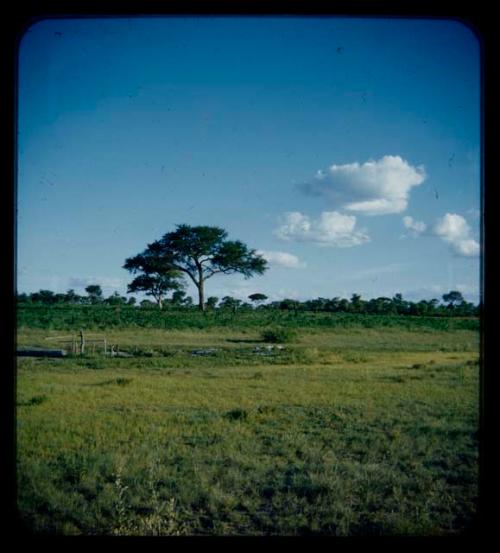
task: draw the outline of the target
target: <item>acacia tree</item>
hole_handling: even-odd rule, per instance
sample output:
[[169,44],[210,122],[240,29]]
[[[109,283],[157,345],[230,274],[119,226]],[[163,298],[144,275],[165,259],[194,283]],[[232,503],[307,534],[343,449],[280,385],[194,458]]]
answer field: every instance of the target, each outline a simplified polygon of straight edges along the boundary
[[142,292],[154,298],[159,308],[162,309],[165,296],[171,290],[178,291],[182,290],[184,286],[181,280],[182,274],[178,271],[172,269],[169,265],[152,253],[147,251],[127,259],[123,267],[128,270],[133,274],[138,274],[131,283],[127,286],[127,293]]
[[442,298],[444,302],[448,303],[448,307],[451,308],[455,306],[457,304],[464,302],[464,299],[462,295],[459,291],[451,291],[448,293],[443,295]]
[[257,305],[259,305],[263,302],[268,299],[268,296],[264,295],[266,294],[259,293],[255,293],[248,296],[248,297],[251,301]]
[[[177,226],[176,230],[165,234],[161,239],[149,244],[144,252],[139,255],[155,261],[161,269],[160,274],[166,275],[171,271],[179,271],[188,276],[198,290],[198,306],[200,310],[205,310],[205,284],[206,280],[217,274],[241,274],[248,278],[256,274],[263,274],[267,267],[267,261],[240,241],[233,241],[227,240],[227,232],[219,227],[199,226],[191,226],[183,224]],[[126,260],[125,269],[130,265],[130,260]]]
[[88,295],[88,300],[91,304],[95,304],[102,303],[103,299],[103,294],[102,289],[100,285],[88,285],[85,289]]

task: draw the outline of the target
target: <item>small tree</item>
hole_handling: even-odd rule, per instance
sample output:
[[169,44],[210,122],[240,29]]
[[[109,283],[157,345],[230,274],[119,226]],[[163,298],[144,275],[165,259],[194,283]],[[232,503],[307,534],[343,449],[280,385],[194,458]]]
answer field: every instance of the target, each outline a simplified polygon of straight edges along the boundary
[[85,288],[85,290],[88,294],[88,298],[91,304],[97,304],[102,302],[103,300],[103,293],[100,285],[90,285]]
[[57,301],[57,297],[53,291],[41,289],[37,292],[31,294],[31,300],[34,302],[39,302],[48,305],[54,305]]
[[233,311],[234,314],[240,305],[241,305],[242,301],[238,299],[234,298],[230,296],[226,296],[224,297],[223,297],[219,305],[220,310],[221,309],[229,309]]
[[410,304],[409,302],[404,300],[402,295],[401,293],[397,293],[393,296],[392,301],[395,310],[397,314],[406,314],[409,312],[410,308]]
[[300,306],[300,302],[296,300],[285,298],[280,303],[280,309],[283,310],[290,310],[297,311],[297,310]]
[[109,305],[125,305],[127,301],[127,298],[122,296],[117,292],[115,291],[114,293],[105,300],[105,303]]
[[257,306],[261,305],[264,301],[268,299],[268,298],[265,294],[259,293],[255,293],[248,296],[248,298]]
[[[349,302],[347,299],[343,298],[337,300],[337,298],[333,298],[331,301],[331,307],[332,305],[334,311],[347,312],[349,311]],[[368,302],[369,306],[370,302]]]
[[206,303],[206,307],[210,309],[215,309],[217,304],[219,300],[219,298],[214,296],[210,296],[209,298],[208,296]]
[[157,303],[159,309],[163,309],[163,302],[166,295],[169,291],[181,291],[184,285],[181,280],[183,275],[178,271],[171,268],[171,266],[151,253],[147,251],[126,260],[124,267],[133,274],[138,274],[131,283],[127,286],[127,293],[142,292],[149,296],[153,297]]
[[81,297],[75,293],[74,289],[70,289],[66,292],[65,297],[65,302],[71,304],[77,304],[81,302]]
[[364,310],[365,302],[361,299],[361,295],[357,294],[353,293],[350,301],[351,305],[350,306],[352,311],[356,313],[362,313]]
[[186,293],[184,290],[178,289],[180,290],[175,290],[173,293],[170,301],[172,305],[177,307],[183,305],[186,299]]
[[332,301],[325,298],[320,297],[315,299],[309,300],[305,302],[307,309],[315,312],[322,311],[327,311],[329,306],[331,302]]
[[62,293],[56,293],[54,297],[54,303],[59,304],[64,304],[66,301],[66,294]]
[[152,296],[155,300],[159,309],[162,309],[165,296],[170,290],[177,290],[183,285],[175,278],[167,275],[163,276],[139,275],[127,286],[127,293],[143,292],[148,296]]
[[452,308],[453,307],[457,304],[464,302],[464,299],[462,295],[459,291],[451,291],[448,293],[443,295],[442,298],[444,302],[448,304],[448,307]]

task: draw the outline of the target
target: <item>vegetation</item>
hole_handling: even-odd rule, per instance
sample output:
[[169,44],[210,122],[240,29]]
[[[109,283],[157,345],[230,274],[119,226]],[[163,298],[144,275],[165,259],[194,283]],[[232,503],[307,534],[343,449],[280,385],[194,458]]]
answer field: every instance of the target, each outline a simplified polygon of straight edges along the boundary
[[269,297],[264,294],[260,293],[255,293],[248,296],[248,298],[256,305],[261,305],[264,301],[268,299],[268,298]]
[[479,319],[474,317],[416,316],[394,315],[359,314],[346,312],[327,312],[293,311],[277,309],[257,309],[235,308],[234,302],[229,306],[200,312],[197,308],[183,307],[164,308],[161,312],[152,303],[145,300],[140,307],[125,305],[100,305],[96,306],[78,305],[62,305],[49,306],[33,303],[18,303],[17,314],[19,327],[65,330],[120,328],[126,327],[172,329],[207,329],[215,327],[244,328],[255,328],[264,329],[268,327],[311,328],[328,328],[332,329],[356,327],[368,328],[389,327],[409,329],[425,329],[429,330],[446,329],[479,329]]
[[[180,319],[211,321],[212,326],[179,329],[106,327],[107,342],[134,356],[113,359],[99,354],[56,359],[18,358],[17,417],[19,508],[27,528],[39,534],[136,535],[447,535],[465,532],[474,519],[477,499],[478,413],[478,330],[459,328],[460,319],[427,318],[425,325],[404,326],[412,317],[388,317],[339,313],[306,313],[257,309],[248,316],[275,314],[294,325],[295,339],[281,348],[264,346],[261,324],[250,325],[241,314],[226,313],[237,325],[215,326],[209,315],[176,311]],[[34,327],[19,327],[18,344],[55,346],[60,332]],[[75,308],[51,308],[53,313],[72,311],[114,312],[110,306],[79,306]],[[121,307],[122,311],[164,316],[169,312]],[[311,323],[315,320],[337,320],[335,327]],[[442,328],[432,327],[430,321],[447,322]],[[48,307],[31,305],[25,313]],[[310,320],[309,326],[297,326],[300,321]]]
[[271,329],[264,330],[261,334],[262,339],[266,342],[275,343],[285,343],[292,342],[297,338],[297,333],[293,330],[289,328],[269,328]]
[[[477,317],[480,313],[480,307],[464,300],[460,292],[452,291],[442,296],[442,303],[435,299],[412,302],[403,299],[401,294],[395,294],[393,298],[382,297],[364,300],[357,294],[353,294],[350,300],[337,298],[318,298],[301,302],[296,300],[287,299],[262,304],[268,296],[258,293],[248,296],[254,305],[226,295],[220,302],[216,297],[209,297],[204,305],[212,310],[220,309],[243,313],[256,312],[293,312],[294,314],[310,312],[315,313],[344,313],[364,315],[451,317]],[[135,305],[135,298],[125,298],[116,293],[109,297],[98,302],[91,296],[79,296],[71,289],[65,294],[58,294],[44,289],[35,293],[17,295],[17,302],[20,307],[31,305],[60,306],[77,305],[94,305],[98,303],[102,305]],[[193,311],[193,302],[177,284],[172,284],[169,290],[175,290],[170,298],[161,297],[161,306],[169,310],[182,308]],[[150,308],[153,304],[146,300],[140,304]]]
[[159,308],[163,309],[163,301],[167,293],[171,291],[178,292],[182,291],[183,283],[179,281],[181,273],[178,271],[174,271],[169,268],[165,269],[162,268],[162,263],[145,255],[139,255],[126,261],[125,267],[134,273],[139,272],[143,273],[135,277],[127,288],[128,293],[142,292],[146,295],[154,298]]
[[97,304],[102,302],[103,300],[103,293],[101,287],[98,285],[90,285],[86,287],[85,291],[86,291],[88,295],[88,299],[91,304]]
[[[222,228],[181,226],[125,262],[125,268],[135,275],[127,290],[152,296],[138,303],[115,293],[105,299],[99,284],[88,285],[85,297],[70,289],[65,295],[46,290],[17,296],[18,347],[55,348],[76,340],[76,331],[99,332],[98,340],[89,339],[82,355],[75,346],[62,358],[19,357],[16,377],[18,506],[27,530],[38,534],[101,535],[449,535],[467,531],[476,515],[478,476],[479,307],[465,301],[459,291],[451,291],[439,300],[408,302],[400,295],[363,300],[358,293],[349,298],[270,301],[264,293],[249,294],[250,303],[229,296],[205,298],[205,281],[216,274],[241,273],[247,277],[265,272],[267,262],[239,241],[228,241]],[[182,277],[187,274],[198,290],[198,306],[184,292]]]
[[168,285],[162,288],[162,292],[172,288],[175,278],[182,274],[187,275],[197,288],[199,310],[205,311],[205,281],[217,274],[230,274],[239,273],[248,278],[256,274],[263,274],[267,267],[267,261],[240,241],[227,241],[227,232],[221,228],[204,226],[183,225],[178,225],[175,231],[165,234],[163,238],[148,245],[144,252],[126,260],[124,267],[134,273],[140,272],[140,287],[136,286],[137,278],[132,283],[129,291],[148,290],[149,285],[151,295],[158,295],[158,286],[163,284],[163,279],[167,279]]

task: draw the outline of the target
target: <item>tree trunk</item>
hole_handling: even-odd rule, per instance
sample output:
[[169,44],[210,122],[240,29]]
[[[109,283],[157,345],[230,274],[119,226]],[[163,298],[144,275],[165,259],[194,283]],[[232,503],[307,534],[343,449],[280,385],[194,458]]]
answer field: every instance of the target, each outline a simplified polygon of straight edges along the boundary
[[201,275],[198,284],[199,303],[198,306],[201,311],[205,311],[205,307],[204,288],[204,280],[202,276]]

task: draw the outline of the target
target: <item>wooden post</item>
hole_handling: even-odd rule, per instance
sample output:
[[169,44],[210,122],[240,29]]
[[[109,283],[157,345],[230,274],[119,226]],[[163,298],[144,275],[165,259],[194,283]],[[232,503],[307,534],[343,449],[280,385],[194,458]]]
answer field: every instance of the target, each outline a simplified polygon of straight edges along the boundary
[[104,353],[106,356],[107,352],[107,342],[105,337],[104,339]]
[[82,355],[84,354],[85,342],[83,331],[84,330],[80,330],[80,354]]

